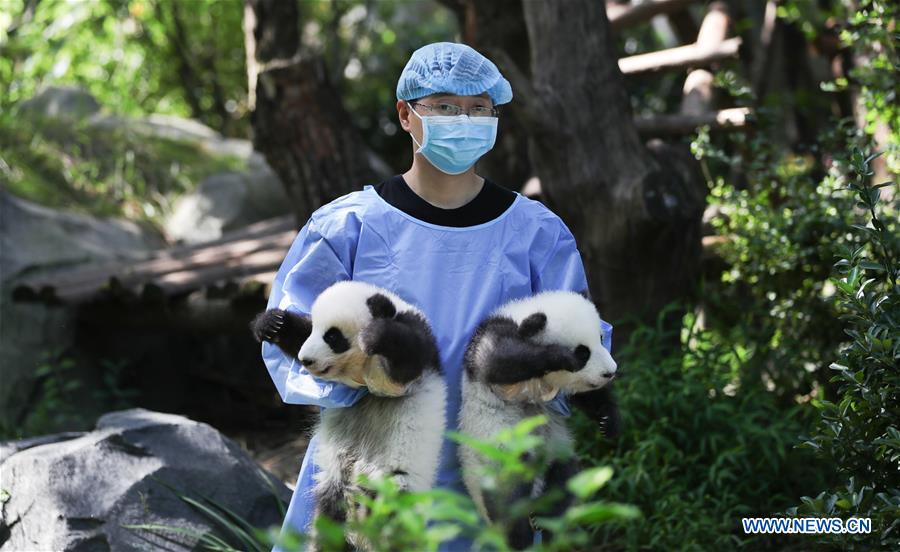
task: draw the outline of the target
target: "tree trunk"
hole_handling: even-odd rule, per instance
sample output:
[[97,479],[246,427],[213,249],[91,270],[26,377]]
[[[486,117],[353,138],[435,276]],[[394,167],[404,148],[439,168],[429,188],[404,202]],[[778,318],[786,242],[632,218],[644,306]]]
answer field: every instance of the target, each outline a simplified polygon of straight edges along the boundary
[[[438,0],[456,14],[462,36],[462,41],[477,50],[497,64],[502,74],[506,75],[506,68],[497,54],[498,50],[508,55],[517,67],[527,69],[530,65],[527,33],[521,0],[492,0],[488,2],[479,2],[475,0]],[[528,129],[519,113],[518,104],[520,91],[513,87],[514,97],[512,103],[501,106],[502,113],[500,118],[497,142],[491,152],[478,161],[477,172],[508,188],[519,191],[534,173],[528,158]]]
[[[628,341],[632,328],[631,319],[653,324],[664,305],[691,294],[699,273],[701,250],[701,223],[706,191],[689,154],[657,143],[651,152],[640,140],[617,60],[603,3],[590,0],[573,0],[565,2],[522,2],[530,40],[534,102],[530,106],[532,125],[530,156],[542,186],[544,201],[564,220],[574,234],[586,266],[592,296],[602,316],[616,325],[615,339],[621,345]],[[678,309],[669,313],[664,323],[671,328],[679,326],[683,310]]]
[[262,152],[283,183],[299,221],[303,221],[319,206],[385,176],[384,171],[375,171],[377,163],[343,107],[338,93],[331,83],[323,60],[318,56],[300,56],[299,51],[299,16],[297,2],[274,0],[245,0],[244,28],[247,53],[254,147]]

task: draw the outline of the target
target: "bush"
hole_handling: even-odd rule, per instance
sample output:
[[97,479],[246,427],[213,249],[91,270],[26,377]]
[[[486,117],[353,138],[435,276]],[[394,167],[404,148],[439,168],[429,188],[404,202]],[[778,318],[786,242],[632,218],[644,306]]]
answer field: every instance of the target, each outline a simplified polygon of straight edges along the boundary
[[671,340],[661,328],[641,327],[617,355],[622,379],[617,384],[625,431],[614,444],[603,440],[597,429],[580,417],[577,426],[581,454],[591,463],[611,465],[618,476],[609,483],[607,499],[635,504],[646,516],[641,523],[601,526],[593,542],[611,550],[630,549],[726,550],[746,545],[753,548],[772,547],[779,543],[766,537],[743,535],[739,518],[770,514],[791,504],[802,493],[823,484],[810,452],[794,449],[798,434],[812,422],[811,413],[798,404],[784,409],[756,378],[742,377],[747,352],[731,345],[729,338],[698,327],[696,316],[688,313],[681,336],[683,354],[669,355],[663,346]]
[[[436,550],[441,542],[462,534],[474,540],[474,549],[508,550],[503,524],[487,525],[480,520],[473,501],[467,496],[440,488],[424,492],[400,492],[392,479],[360,482],[374,495],[357,494],[354,499],[368,511],[364,520],[350,519],[343,526],[325,517],[316,520],[317,544],[324,550],[344,550],[345,533],[351,532],[362,537],[377,550]],[[552,543],[533,546],[530,550],[562,551],[582,547],[589,542],[591,529],[608,522],[634,519],[641,514],[632,506],[597,500],[592,498],[610,479],[613,472],[609,467],[593,467],[584,470],[569,480],[568,487],[575,497],[575,502],[560,516],[555,518],[537,517],[536,523],[555,532]],[[530,418],[484,442],[453,432],[451,438],[473,448],[493,461],[493,466],[482,476],[492,484],[505,487],[531,481],[554,459],[560,459],[559,451],[549,451],[541,437],[530,434],[534,427],[547,422],[545,417]],[[561,499],[561,493],[548,493],[544,497],[528,498],[509,506],[509,512],[542,512],[551,505],[547,502]],[[285,535],[282,545],[285,550],[300,550],[307,537],[293,533]],[[268,537],[270,545],[275,543],[277,531],[271,531]]]
[[851,158],[855,176],[847,188],[859,198],[855,206],[866,211],[870,225],[853,225],[864,242],[857,248],[839,247],[840,259],[834,266],[842,276],[831,280],[837,291],[846,333],[852,340],[830,367],[836,374],[831,380],[840,385],[836,401],[818,400],[812,402],[822,416],[815,432],[803,445],[819,454],[842,480],[839,486],[830,488],[813,498],[803,497],[801,506],[789,509],[790,514],[842,517],[868,517],[872,519],[872,533],[867,535],[840,534],[822,536],[822,542],[836,544],[846,549],[900,549],[900,394],[900,284],[900,240],[898,236],[896,218],[879,218],[881,188],[893,185],[891,181],[871,187],[868,182],[872,174],[868,164],[875,156],[866,157],[858,150]]

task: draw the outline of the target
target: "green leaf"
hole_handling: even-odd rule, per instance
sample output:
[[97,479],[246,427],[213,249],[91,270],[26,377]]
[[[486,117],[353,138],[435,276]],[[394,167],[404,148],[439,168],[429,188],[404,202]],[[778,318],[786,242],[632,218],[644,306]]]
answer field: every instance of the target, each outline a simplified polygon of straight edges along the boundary
[[338,549],[343,550],[345,547],[345,538],[343,528],[340,524],[332,520],[325,516],[319,516],[315,521],[315,527],[317,540],[322,544],[322,548],[326,550],[333,550]]
[[567,510],[565,514],[566,520],[574,524],[594,524],[615,519],[632,519],[640,517],[640,512],[635,506],[613,503],[606,504],[602,503],[590,503],[572,507]]
[[510,454],[498,447],[469,436],[465,434],[453,431],[447,431],[447,436],[461,444],[469,447],[478,452],[487,458],[498,461],[504,461]]
[[606,484],[611,479],[613,472],[612,468],[607,466],[601,466],[582,471],[568,481],[567,488],[579,498],[584,499],[590,496]]
[[880,263],[872,261],[866,261],[861,261],[859,264],[860,267],[866,269],[879,271],[883,271],[884,267]]

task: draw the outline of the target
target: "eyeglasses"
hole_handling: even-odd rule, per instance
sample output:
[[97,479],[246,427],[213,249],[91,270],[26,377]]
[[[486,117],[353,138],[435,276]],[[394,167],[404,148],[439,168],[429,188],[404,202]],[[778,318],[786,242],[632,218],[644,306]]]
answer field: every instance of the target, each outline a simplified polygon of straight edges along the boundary
[[476,106],[470,108],[466,111],[461,107],[457,105],[447,103],[425,104],[417,102],[406,102],[413,106],[421,106],[426,108],[433,114],[447,116],[458,116],[464,112],[470,117],[498,117],[499,113],[498,109],[494,107]]

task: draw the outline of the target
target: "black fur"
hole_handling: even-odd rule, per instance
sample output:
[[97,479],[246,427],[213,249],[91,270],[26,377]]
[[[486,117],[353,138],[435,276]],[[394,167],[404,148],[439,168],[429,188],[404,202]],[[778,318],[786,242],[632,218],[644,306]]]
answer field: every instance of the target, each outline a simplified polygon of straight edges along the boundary
[[255,339],[259,342],[266,341],[276,345],[291,358],[296,358],[301,347],[311,333],[312,325],[310,318],[292,312],[279,309],[272,309],[263,312],[256,316],[250,325],[251,331]]
[[332,327],[323,334],[323,340],[336,355],[347,351],[350,347],[350,343],[338,327]]
[[614,438],[620,435],[622,430],[622,422],[617,403],[611,383],[597,390],[573,395],[569,397],[571,404],[583,412],[589,419],[600,424],[604,435],[609,438]]
[[[545,475],[546,482],[545,492],[554,489],[559,489],[562,493],[562,498],[554,503],[549,511],[544,514],[548,517],[558,517],[564,514],[565,511],[575,503],[575,496],[567,490],[566,485],[569,479],[575,476],[580,470],[579,462],[575,459],[565,461],[558,460],[551,463]],[[553,539],[553,533],[548,529],[544,528],[542,531],[542,543],[550,543]]]
[[373,318],[393,318],[396,314],[396,308],[392,301],[386,296],[380,293],[377,293],[366,300],[367,305]]
[[514,487],[509,495],[500,496],[496,493],[488,492],[483,493],[484,504],[489,517],[493,522],[505,523],[507,531],[507,540],[511,548],[522,551],[533,543],[534,533],[528,517],[509,518],[510,507],[518,502],[523,501],[529,498],[532,490],[532,484],[522,483]]
[[346,499],[344,489],[337,485],[331,485],[321,490],[316,497],[316,503],[318,506],[318,515],[324,515],[339,523],[344,523],[346,520]]
[[[533,342],[523,336],[539,325],[543,328],[547,318],[540,312],[539,316],[531,315],[519,328],[512,319],[498,316],[490,317],[481,323],[476,330],[465,354],[464,363],[471,379],[491,384],[514,384],[541,377],[550,372],[562,370],[577,371],[580,367],[574,353],[566,348],[556,345],[544,345]],[[493,341],[493,347],[487,354],[483,365],[478,366],[480,373],[472,373],[477,364],[474,358],[483,339],[490,336]]]
[[483,376],[481,372],[476,373],[477,364],[474,357],[476,346],[486,337],[490,334],[502,336],[518,336],[518,327],[513,320],[505,317],[497,316],[491,316],[482,321],[476,328],[468,343],[467,348],[464,354],[464,369],[471,380],[476,381],[483,381]]
[[[405,384],[417,379],[427,366],[439,370],[440,362],[435,338],[428,324],[417,312],[409,311],[397,313],[391,317],[377,317],[360,332],[361,349],[368,355],[382,355],[387,361],[387,371],[392,380]],[[384,304],[377,299],[370,304],[370,309],[385,314]],[[379,294],[371,297],[369,300],[385,296]]]
[[530,520],[526,517],[520,517],[511,521],[507,535],[507,539],[511,547],[516,550],[524,550],[533,544],[534,536],[534,532]]
[[[518,485],[507,495],[502,496],[492,492],[484,492],[483,496],[488,515],[493,522],[504,522],[507,528],[507,540],[511,548],[518,550],[526,549],[533,543],[534,528],[528,516],[520,516],[510,519],[509,513],[512,506],[531,497],[536,487],[541,488],[541,494],[546,495],[553,491],[560,494],[560,498],[552,503],[545,503],[545,507],[534,513],[550,517],[560,517],[575,501],[574,497],[566,488],[567,482],[579,472],[578,460],[558,460],[551,462],[546,471],[533,482],[525,482]],[[547,545],[552,541],[553,535],[549,530],[543,529],[542,542]]]
[[579,363],[579,367],[582,368],[586,365],[591,356],[591,352],[590,348],[580,343],[574,350],[574,354]]
[[521,322],[519,329],[519,335],[524,338],[527,339],[534,337],[544,330],[546,326],[547,318],[545,314],[541,312],[537,312],[530,315]]

